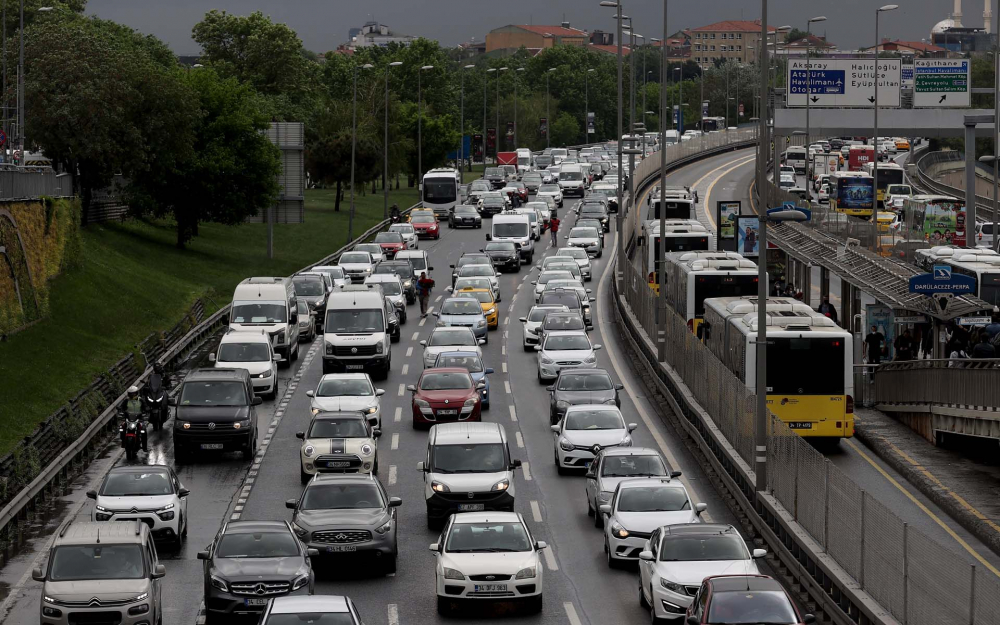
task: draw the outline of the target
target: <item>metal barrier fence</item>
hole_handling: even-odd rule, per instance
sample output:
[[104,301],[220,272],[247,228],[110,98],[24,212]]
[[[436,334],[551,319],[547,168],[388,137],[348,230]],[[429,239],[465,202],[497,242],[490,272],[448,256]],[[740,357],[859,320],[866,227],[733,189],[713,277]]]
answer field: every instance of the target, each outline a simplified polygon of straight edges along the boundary
[[[1000,576],[965,563],[958,555],[905,523],[888,508],[853,481],[805,439],[789,429],[785,423],[771,413],[768,440],[768,490],[823,550],[857,581],[860,587],[905,625],[980,624],[1000,622]],[[665,309],[668,364],[682,378],[697,402],[709,413],[724,436],[747,465],[753,466],[755,395],[690,332],[684,320],[670,309]],[[641,273],[626,264],[621,294],[648,337],[656,336],[657,301]],[[876,398],[884,384],[893,387],[881,369],[876,377]],[[1000,388],[982,389],[983,397],[1000,397]],[[937,372],[932,365],[926,367],[929,376]],[[937,361],[917,361],[912,363],[919,372],[919,364]]]
[[38,199],[43,196],[53,197],[72,196],[72,181],[70,176],[56,173],[48,168],[19,168],[11,166],[4,166],[0,171],[0,200],[19,200]]
[[951,406],[964,406],[992,410],[1000,406],[1000,359],[927,359],[921,360],[890,362],[880,365],[875,379],[873,399],[874,403],[897,404],[931,404]]

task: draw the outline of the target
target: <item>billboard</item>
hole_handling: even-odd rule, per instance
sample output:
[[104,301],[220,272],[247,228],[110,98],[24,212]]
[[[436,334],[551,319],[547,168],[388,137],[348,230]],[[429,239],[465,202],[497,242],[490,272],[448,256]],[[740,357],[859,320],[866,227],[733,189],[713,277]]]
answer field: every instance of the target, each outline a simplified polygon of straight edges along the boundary
[[709,107],[709,101],[707,100],[702,102],[702,110],[701,115],[703,119],[707,117],[708,117]]
[[747,258],[754,258],[759,256],[759,222],[757,216],[737,216],[737,252]]
[[740,215],[741,205],[741,201],[717,201],[717,227],[718,235],[720,240],[736,240],[736,217]]
[[595,112],[587,112],[587,134],[595,134],[596,130],[595,129]]
[[[873,107],[875,100],[875,59],[814,59],[798,59],[789,61],[786,76],[789,87],[786,106],[793,107],[815,106],[820,107]],[[896,108],[900,107],[901,63],[899,59],[880,59],[878,61],[878,102],[880,108]]]
[[836,209],[841,211],[846,210],[864,210],[869,211],[869,217],[873,206],[874,198],[874,180],[869,176],[837,177],[836,200]]
[[514,121],[508,121],[506,128],[506,137],[507,141],[513,141],[514,135]]
[[483,163],[484,161],[484,144],[483,142],[484,138],[482,134],[474,134],[472,137],[472,154],[474,162]]
[[539,134],[542,138],[547,137],[548,126],[548,122],[547,118],[540,118],[539,123]]
[[486,145],[487,152],[496,151],[496,138],[497,128],[487,128]]
[[943,245],[952,244],[964,247],[967,243],[966,212],[964,202],[936,201],[927,201],[913,200],[911,212],[917,230],[915,234],[924,238],[929,241],[931,245]]

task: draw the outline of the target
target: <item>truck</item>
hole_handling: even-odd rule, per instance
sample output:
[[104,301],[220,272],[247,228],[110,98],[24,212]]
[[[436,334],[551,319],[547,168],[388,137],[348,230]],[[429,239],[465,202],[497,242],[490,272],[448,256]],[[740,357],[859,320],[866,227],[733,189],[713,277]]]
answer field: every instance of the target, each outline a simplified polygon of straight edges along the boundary
[[531,169],[532,161],[532,155],[530,149],[526,148],[520,148],[516,150],[518,172],[523,175],[523,173]]
[[857,172],[862,171],[865,165],[870,162],[875,162],[875,157],[874,146],[862,145],[856,145],[850,147],[848,158],[848,170]]
[[514,165],[516,168],[518,165],[518,156],[517,152],[497,152],[497,165],[502,167],[504,165]]

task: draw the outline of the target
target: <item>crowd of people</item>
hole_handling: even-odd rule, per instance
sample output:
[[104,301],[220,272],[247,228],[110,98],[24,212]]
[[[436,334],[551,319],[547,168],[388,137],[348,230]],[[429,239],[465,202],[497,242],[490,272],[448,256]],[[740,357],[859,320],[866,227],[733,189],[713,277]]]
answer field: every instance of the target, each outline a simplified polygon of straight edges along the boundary
[[945,351],[950,360],[997,358],[1000,353],[1000,315],[994,315],[990,324],[983,327],[976,327],[969,329],[951,322],[945,329],[946,343]]

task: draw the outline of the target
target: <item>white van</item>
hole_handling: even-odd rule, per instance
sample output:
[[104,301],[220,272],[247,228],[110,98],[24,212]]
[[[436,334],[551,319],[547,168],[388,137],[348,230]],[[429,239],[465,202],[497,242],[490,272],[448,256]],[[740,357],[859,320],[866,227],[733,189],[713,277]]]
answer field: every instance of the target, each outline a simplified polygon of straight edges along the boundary
[[391,348],[388,319],[386,314],[384,296],[378,285],[349,285],[333,291],[328,299],[324,327],[323,374],[359,371],[369,373],[376,379],[386,379],[391,367]]
[[236,288],[231,306],[229,328],[235,331],[263,331],[269,336],[273,350],[287,362],[297,359],[299,354],[299,332],[297,300],[293,283],[290,278],[274,277],[253,277],[242,280]]
[[516,150],[517,158],[517,165],[519,177],[532,169],[532,154],[529,148],[519,148]]
[[558,183],[563,196],[576,195],[582,198],[585,194],[586,190],[587,176],[583,169],[582,165],[575,163],[564,163],[560,168]]
[[516,213],[528,216],[531,226],[533,239],[536,241],[540,240],[542,223],[536,210],[532,207],[522,207],[513,209]]
[[491,231],[487,236],[487,241],[512,242],[518,245],[522,260],[529,264],[533,262],[533,233],[528,215],[516,213],[512,210],[508,210],[494,216],[492,220]]
[[427,252],[422,250],[403,250],[396,253],[395,260],[406,260],[410,262],[413,267],[414,276],[419,276],[421,272],[426,272],[429,277],[433,268],[429,263],[429,258]]
[[452,513],[479,511],[513,511],[515,495],[514,469],[521,467],[521,461],[512,459],[504,428],[501,424],[490,422],[441,423],[432,426],[428,435],[428,445],[425,459],[417,464],[417,468],[423,475],[428,527],[433,529],[442,527]]
[[565,148],[552,148],[550,151],[550,155],[552,159],[553,164],[558,165],[564,160],[568,157],[568,150]]

